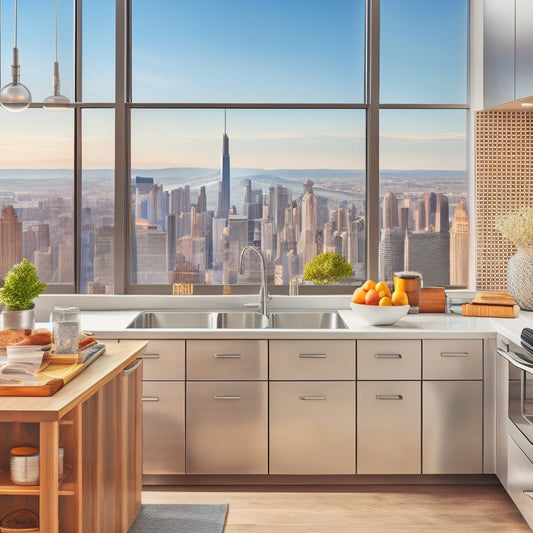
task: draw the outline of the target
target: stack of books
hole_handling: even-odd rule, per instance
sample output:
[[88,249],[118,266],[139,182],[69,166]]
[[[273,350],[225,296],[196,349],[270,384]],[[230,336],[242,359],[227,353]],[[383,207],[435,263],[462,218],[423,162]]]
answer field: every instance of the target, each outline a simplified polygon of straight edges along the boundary
[[510,318],[517,318],[519,314],[519,307],[513,298],[509,293],[504,291],[498,292],[490,292],[485,291],[481,292],[477,292],[475,298],[470,302],[462,305],[462,316],[487,317]]

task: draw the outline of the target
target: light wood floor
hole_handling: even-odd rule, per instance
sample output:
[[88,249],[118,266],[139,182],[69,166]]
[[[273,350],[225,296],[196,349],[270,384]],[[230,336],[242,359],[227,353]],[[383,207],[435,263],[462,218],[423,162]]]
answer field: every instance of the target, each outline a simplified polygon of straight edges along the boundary
[[168,487],[160,488],[144,487],[143,503],[229,503],[229,508],[224,533],[408,533],[491,532],[506,533],[531,531],[502,487],[498,485],[366,485],[344,486],[292,487],[269,486],[265,487]]

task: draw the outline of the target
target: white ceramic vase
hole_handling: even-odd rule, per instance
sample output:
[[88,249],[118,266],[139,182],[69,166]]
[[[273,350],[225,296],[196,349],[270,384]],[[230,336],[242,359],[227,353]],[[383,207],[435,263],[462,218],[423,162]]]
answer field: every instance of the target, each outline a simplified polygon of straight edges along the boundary
[[507,269],[507,280],[508,290],[522,310],[533,311],[533,246],[525,248],[521,248],[509,259]]

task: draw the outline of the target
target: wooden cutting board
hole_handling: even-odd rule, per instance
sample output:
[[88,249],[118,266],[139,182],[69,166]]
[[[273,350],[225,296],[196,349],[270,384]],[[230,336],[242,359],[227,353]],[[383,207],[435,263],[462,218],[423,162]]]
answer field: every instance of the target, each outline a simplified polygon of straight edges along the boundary
[[84,364],[75,364],[71,365],[57,364],[50,364],[43,370],[36,374],[46,380],[38,385],[0,385],[0,396],[51,396],[86,368]]
[[483,291],[479,292],[476,292],[476,296],[470,303],[476,304],[506,306],[513,306],[517,304],[509,292],[503,291],[498,292],[494,291],[490,292],[488,291]]

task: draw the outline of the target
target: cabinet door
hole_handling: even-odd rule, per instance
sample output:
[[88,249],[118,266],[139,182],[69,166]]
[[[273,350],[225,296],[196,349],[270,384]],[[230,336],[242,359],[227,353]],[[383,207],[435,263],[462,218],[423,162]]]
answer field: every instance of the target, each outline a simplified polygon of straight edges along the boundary
[[483,390],[481,381],[424,381],[423,386],[423,474],[452,474],[483,473]]
[[508,436],[508,462],[509,466],[507,491],[525,519],[530,527],[533,528],[533,507],[532,503],[533,493],[533,465],[529,459],[515,442]]
[[186,474],[266,474],[268,470],[268,388],[266,382],[188,382],[187,386],[186,429]]
[[143,381],[143,474],[150,475],[181,474],[185,473],[185,382],[173,381]]
[[379,381],[377,382],[357,382],[357,474],[421,474],[421,381]]
[[355,474],[355,382],[309,382],[270,382],[270,474]]

